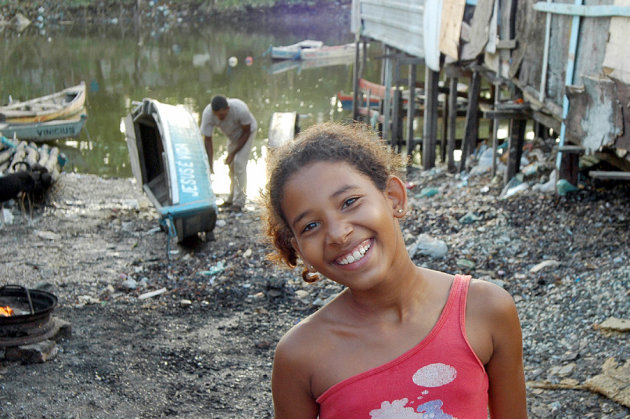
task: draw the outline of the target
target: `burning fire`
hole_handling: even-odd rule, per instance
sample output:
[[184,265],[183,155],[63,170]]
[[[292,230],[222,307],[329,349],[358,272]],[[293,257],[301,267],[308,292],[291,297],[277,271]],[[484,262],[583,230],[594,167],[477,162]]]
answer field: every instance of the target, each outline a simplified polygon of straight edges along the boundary
[[0,316],[7,317],[11,316],[14,314],[14,310],[11,307],[7,306],[3,306],[5,307],[0,306]]

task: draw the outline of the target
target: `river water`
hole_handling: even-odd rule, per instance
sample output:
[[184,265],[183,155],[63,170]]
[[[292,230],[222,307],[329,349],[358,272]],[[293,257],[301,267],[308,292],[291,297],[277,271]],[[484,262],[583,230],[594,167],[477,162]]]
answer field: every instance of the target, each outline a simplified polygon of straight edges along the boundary
[[[121,121],[131,108],[133,102],[148,97],[172,104],[183,104],[197,119],[213,95],[220,94],[245,100],[258,122],[259,128],[250,166],[249,191],[255,195],[263,180],[265,147],[271,115],[277,111],[297,111],[300,115],[300,126],[304,128],[316,122],[350,118],[350,111],[342,109],[335,99],[339,91],[352,92],[353,58],[342,64],[320,67],[307,67],[298,63],[273,63],[265,53],[271,45],[287,45],[306,39],[318,39],[332,46],[353,41],[347,12],[278,16],[243,25],[215,23],[193,27],[143,24],[135,27],[119,24],[99,26],[64,26],[40,29],[32,25],[20,34],[4,33],[0,41],[0,103],[46,95],[85,80],[88,87],[87,104],[88,121],[79,138],[55,142],[69,158],[65,171],[96,174],[106,177],[132,177]],[[215,173],[212,187],[218,195],[228,191],[227,168],[222,164],[225,154],[225,138],[219,135],[215,147]],[[364,76],[379,80],[380,60],[370,60]]]

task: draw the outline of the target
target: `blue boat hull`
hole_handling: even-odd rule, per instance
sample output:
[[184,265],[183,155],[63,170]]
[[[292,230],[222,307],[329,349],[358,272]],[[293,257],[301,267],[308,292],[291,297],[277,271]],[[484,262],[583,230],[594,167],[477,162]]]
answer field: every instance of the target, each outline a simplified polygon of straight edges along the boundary
[[159,212],[161,224],[166,225],[170,233],[177,236],[178,241],[182,241],[199,233],[212,231],[215,225],[217,212],[216,199],[212,189],[209,164],[202,137],[198,127],[191,114],[183,107],[164,104],[153,99],[144,99],[142,103],[133,109],[125,121],[127,141],[133,173]]

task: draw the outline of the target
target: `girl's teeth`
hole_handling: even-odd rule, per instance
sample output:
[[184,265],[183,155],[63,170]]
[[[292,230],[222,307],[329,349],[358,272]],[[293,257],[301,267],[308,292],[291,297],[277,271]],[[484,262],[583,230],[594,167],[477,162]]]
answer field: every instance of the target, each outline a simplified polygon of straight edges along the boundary
[[344,265],[352,263],[361,259],[365,254],[370,247],[369,244],[367,245],[363,245],[361,246],[351,254],[347,256],[339,262],[339,264]]

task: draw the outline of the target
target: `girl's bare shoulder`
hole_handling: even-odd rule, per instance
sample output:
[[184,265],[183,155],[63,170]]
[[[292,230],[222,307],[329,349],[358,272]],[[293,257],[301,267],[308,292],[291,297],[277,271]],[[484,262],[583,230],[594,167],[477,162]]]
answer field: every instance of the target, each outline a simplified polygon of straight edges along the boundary
[[334,326],[335,320],[340,318],[338,315],[340,305],[337,298],[314,313],[302,320],[291,328],[280,340],[275,351],[285,355],[294,354],[299,354],[300,358],[306,360],[320,358],[330,345],[331,330]]
[[501,318],[507,314],[515,311],[515,304],[511,295],[504,289],[498,285],[487,281],[477,279],[473,279],[470,284],[468,294],[467,305],[474,313],[492,318]]

